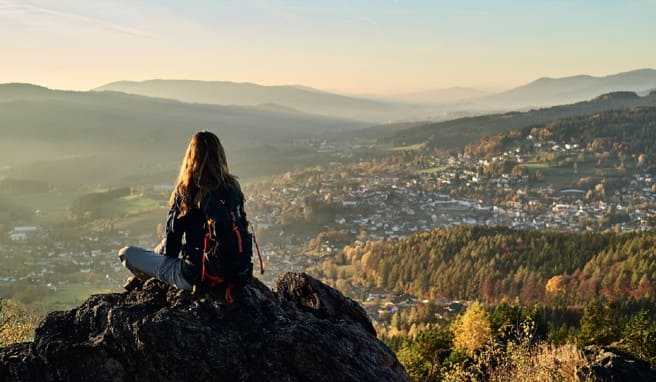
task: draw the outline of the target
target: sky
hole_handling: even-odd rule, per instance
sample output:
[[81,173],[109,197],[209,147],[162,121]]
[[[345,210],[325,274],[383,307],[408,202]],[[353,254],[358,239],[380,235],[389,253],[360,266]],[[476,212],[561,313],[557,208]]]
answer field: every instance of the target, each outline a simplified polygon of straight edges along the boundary
[[656,68],[656,0],[610,1],[541,0],[487,1],[323,0],[286,1],[264,0],[193,0],[189,1],[149,0],[96,1],[92,0],[0,0],[0,82],[27,82],[55,88],[85,90],[113,81],[161,78],[174,79],[222,80],[266,84],[297,84],[356,94],[390,94],[459,86],[497,90],[519,85],[541,77],[558,77],[581,74],[603,75],[647,67]]

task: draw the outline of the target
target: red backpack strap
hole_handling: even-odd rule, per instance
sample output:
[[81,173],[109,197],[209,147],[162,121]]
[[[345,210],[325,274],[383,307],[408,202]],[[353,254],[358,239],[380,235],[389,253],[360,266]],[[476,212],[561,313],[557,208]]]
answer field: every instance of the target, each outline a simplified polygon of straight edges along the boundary
[[233,233],[234,233],[237,240],[238,252],[240,255],[243,254],[243,246],[242,237],[240,232],[239,229],[236,224],[233,224],[232,229]]
[[227,304],[231,304],[235,301],[234,300],[232,296],[232,291],[234,287],[235,286],[231,283],[229,283],[226,285],[225,294],[225,300]]
[[214,287],[224,282],[226,280],[222,277],[212,275],[207,272],[205,264],[207,260],[207,256],[205,253],[202,258],[201,267],[201,283],[209,286]]
[[256,238],[254,228],[252,231],[253,240],[255,244],[256,249],[259,260],[260,268],[260,273],[263,274],[264,274],[264,269],[263,262],[261,254],[259,245]]

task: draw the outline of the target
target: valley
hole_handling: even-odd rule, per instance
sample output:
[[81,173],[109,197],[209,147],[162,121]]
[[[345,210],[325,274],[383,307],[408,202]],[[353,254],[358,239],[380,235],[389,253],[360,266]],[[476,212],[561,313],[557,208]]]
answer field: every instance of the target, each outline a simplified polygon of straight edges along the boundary
[[[628,135],[614,136],[596,131],[586,138],[585,134],[559,135],[557,125],[548,124],[550,135],[535,127],[520,133],[510,132],[500,137],[492,136],[457,153],[444,153],[425,145],[407,147],[369,146],[327,140],[307,141],[304,147],[312,156],[328,158],[319,164],[265,179],[245,180],[244,185],[249,215],[262,245],[268,271],[264,276],[265,282],[272,283],[279,271],[312,269],[341,254],[344,246],[381,241],[396,241],[419,232],[468,226],[511,227],[515,229],[572,232],[631,232],[649,230],[655,225],[656,205],[655,183],[651,147],[631,145],[646,138]],[[57,301],[57,294],[71,297],[70,288],[118,288],[127,274],[116,260],[115,253],[119,247],[130,244],[153,247],[158,241],[157,227],[163,223],[170,186],[163,184],[137,184],[113,191],[115,197],[103,190],[51,188],[48,192],[20,189],[35,185],[6,178],[2,201],[14,209],[4,214],[2,254],[8,266],[2,276],[3,291],[7,297],[18,297],[26,302],[41,298]],[[636,132],[649,132],[652,109],[646,108],[623,114],[607,114],[613,122],[603,122],[604,131],[634,123]],[[563,132],[574,122],[586,129],[594,122],[562,120]],[[367,299],[367,290],[352,290],[354,297]],[[603,146],[593,134],[604,136],[608,142]],[[10,261],[19,254],[26,260],[17,263]],[[372,313],[381,310],[383,306],[372,306]],[[26,226],[34,230],[21,235]]]
[[0,381],[175,381],[578,382],[656,382],[656,95],[656,1],[261,1],[196,1],[0,0],[0,343]]
[[[479,301],[496,310],[513,300],[515,309],[537,308],[542,316],[540,337],[563,342],[579,336],[589,301],[607,301],[639,305],[654,297],[653,229],[656,224],[656,172],[653,95],[611,94],[583,103],[525,112],[460,119],[442,123],[423,122],[370,127],[359,122],[319,118],[321,127],[299,136],[303,123],[314,123],[314,117],[305,115],[291,124],[266,133],[273,137],[261,146],[243,131],[227,133],[226,140],[238,142],[229,155],[247,196],[246,209],[262,249],[266,272],[256,277],[271,286],[284,271],[309,272],[362,304],[381,337],[399,352],[414,346],[410,339],[449,325]],[[88,156],[67,156],[61,145],[55,160],[47,160],[47,150],[38,160],[9,162],[0,171],[0,260],[4,266],[0,278],[0,296],[16,302],[37,315],[74,306],[93,293],[118,291],[129,274],[117,260],[116,251],[127,244],[153,248],[161,239],[177,162],[172,139],[207,123],[199,119],[196,124],[160,135],[161,127],[141,128],[139,135],[119,127],[100,149],[111,125],[91,114],[98,128],[75,128],[67,133]],[[211,122],[242,111],[137,98],[164,112],[206,109]],[[28,129],[10,128],[5,132],[12,140],[30,135],[39,146],[37,131],[48,125],[34,119]],[[142,137],[152,142],[143,154],[133,149],[128,141]],[[297,118],[249,111],[254,118]],[[126,95],[100,93],[91,95],[116,100]],[[43,97],[82,97],[37,91]],[[458,132],[468,132],[451,145],[445,145]],[[261,127],[253,126],[255,136],[263,134]],[[117,113],[132,113],[120,106]]]

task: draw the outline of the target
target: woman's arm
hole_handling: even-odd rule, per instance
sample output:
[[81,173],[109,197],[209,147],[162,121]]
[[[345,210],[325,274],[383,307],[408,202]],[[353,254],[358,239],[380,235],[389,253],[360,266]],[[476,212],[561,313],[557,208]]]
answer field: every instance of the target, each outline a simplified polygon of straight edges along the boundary
[[164,241],[160,245],[162,246],[162,250],[161,254],[172,257],[178,257],[182,246],[182,238],[184,231],[184,217],[178,218],[179,208],[179,201],[176,199],[168,214],[166,228],[166,235]]

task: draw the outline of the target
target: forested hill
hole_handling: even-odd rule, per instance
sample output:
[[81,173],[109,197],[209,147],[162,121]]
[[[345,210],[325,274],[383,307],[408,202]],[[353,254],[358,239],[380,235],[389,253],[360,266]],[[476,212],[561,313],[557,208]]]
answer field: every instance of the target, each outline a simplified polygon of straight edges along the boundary
[[427,142],[433,147],[443,149],[459,149],[468,144],[474,143],[484,137],[496,134],[501,132],[543,124],[561,119],[592,114],[612,110],[618,110],[641,106],[656,106],[656,91],[642,97],[632,92],[617,92],[603,95],[592,100],[573,104],[533,110],[526,112],[514,112],[462,118],[449,121],[434,123],[429,123],[402,130],[380,139],[384,142],[388,142],[398,145],[406,145]]
[[465,151],[471,155],[482,156],[494,155],[526,143],[546,143],[550,141],[578,144],[591,148],[606,151],[610,150],[650,154],[656,152],[656,107],[637,107],[628,109],[602,112],[590,115],[570,118],[535,126],[510,131],[483,138],[479,142],[466,146]]
[[491,303],[517,298],[524,303],[543,302],[558,300],[574,304],[582,304],[596,297],[617,298],[656,298],[656,232],[618,234],[604,233],[566,233],[546,231],[522,231],[505,228],[475,227],[456,227],[415,234],[400,240],[378,241],[347,247],[343,252],[325,261],[317,270],[320,276],[343,287],[361,286],[411,294],[424,298],[475,299]]
[[197,104],[112,92],[79,92],[55,90],[28,84],[0,84],[0,162],[13,168],[9,176],[24,179],[38,179],[61,184],[111,184],[115,182],[125,183],[127,177],[139,177],[160,174],[154,182],[168,182],[173,176],[182,151],[190,135],[197,131],[208,130],[219,135],[227,149],[232,165],[240,174],[254,176],[267,175],[290,165],[298,165],[304,158],[296,157],[285,148],[291,140],[312,137],[327,131],[362,128],[367,125],[358,122],[288,111],[244,106],[228,106]]

